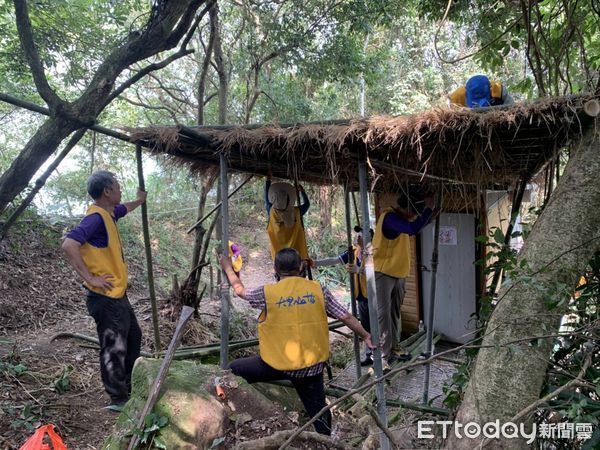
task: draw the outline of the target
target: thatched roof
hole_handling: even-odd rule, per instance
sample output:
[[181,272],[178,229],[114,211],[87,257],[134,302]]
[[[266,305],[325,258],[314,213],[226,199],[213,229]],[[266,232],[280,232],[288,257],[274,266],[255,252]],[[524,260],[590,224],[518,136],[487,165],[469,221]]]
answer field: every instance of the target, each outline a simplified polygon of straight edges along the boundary
[[536,173],[562,148],[578,138],[594,120],[582,111],[584,105],[592,96],[572,96],[551,98],[504,107],[475,110],[456,107],[433,108],[417,115],[393,117],[380,116],[363,119],[287,125],[216,126],[188,127],[179,125],[129,129],[132,138],[154,153],[167,155],[177,163],[188,166],[193,172],[200,172],[219,163],[220,152],[225,152],[231,170],[265,175],[270,172],[274,177],[321,183],[356,184],[358,158],[366,151],[371,176],[375,189],[389,189],[398,182],[440,179],[476,185],[480,187],[505,186]]

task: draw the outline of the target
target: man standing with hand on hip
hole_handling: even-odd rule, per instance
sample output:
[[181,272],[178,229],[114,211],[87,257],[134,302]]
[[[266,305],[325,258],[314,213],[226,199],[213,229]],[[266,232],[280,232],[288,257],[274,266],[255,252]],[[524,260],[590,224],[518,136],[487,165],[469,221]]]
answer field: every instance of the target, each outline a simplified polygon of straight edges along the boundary
[[106,409],[119,412],[127,401],[131,391],[131,376],[134,362],[140,356],[141,338],[141,330],[126,294],[128,282],[128,272],[122,249],[122,245],[117,225],[117,221],[146,201],[146,193],[138,189],[136,201],[121,204],[121,189],[119,183],[110,171],[96,171],[87,179],[87,191],[93,200],[80,224],[68,233],[62,245],[69,262],[82,279],[86,291],[88,312],[95,319],[100,345],[100,364],[102,381],[112,402]]

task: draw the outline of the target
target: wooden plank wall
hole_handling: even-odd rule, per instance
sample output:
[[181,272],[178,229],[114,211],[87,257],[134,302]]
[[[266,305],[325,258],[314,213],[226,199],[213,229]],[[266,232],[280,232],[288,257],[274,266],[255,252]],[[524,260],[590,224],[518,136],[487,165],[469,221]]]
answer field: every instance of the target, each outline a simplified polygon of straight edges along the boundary
[[[419,260],[417,256],[418,245],[416,236],[410,237],[411,253],[411,269],[410,274],[406,281],[406,293],[401,311],[403,334],[412,334],[418,330],[419,321],[422,320],[421,314],[420,293],[420,274],[417,269]],[[375,211],[377,220],[381,212],[385,208],[395,204],[398,194],[394,193],[385,193],[375,195]]]

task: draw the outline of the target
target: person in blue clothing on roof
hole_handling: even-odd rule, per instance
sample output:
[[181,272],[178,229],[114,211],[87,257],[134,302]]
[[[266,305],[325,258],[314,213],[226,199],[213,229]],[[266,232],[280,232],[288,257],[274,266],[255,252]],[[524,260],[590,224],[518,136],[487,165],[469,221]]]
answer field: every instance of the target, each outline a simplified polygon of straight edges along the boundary
[[468,79],[465,85],[458,88],[449,94],[448,98],[451,103],[471,108],[475,108],[514,104],[514,101],[508,92],[505,85],[499,81],[491,80],[486,75],[474,75]]
[[378,321],[384,361],[384,369],[396,360],[406,360],[411,356],[399,345],[401,333],[401,308],[405,293],[405,281],[410,272],[411,251],[409,237],[417,234],[432,220],[434,201],[432,195],[424,198],[425,207],[420,215],[415,214],[413,202],[407,193],[403,193],[398,197],[396,206],[384,209],[378,218],[373,241],[373,257],[375,273],[378,315]]

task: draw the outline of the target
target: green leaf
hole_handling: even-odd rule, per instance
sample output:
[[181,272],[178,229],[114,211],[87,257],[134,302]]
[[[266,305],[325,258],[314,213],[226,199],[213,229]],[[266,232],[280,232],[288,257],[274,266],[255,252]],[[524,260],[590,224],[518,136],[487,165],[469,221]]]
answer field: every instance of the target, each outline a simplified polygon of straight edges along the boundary
[[496,228],[493,235],[494,241],[499,244],[504,244],[504,235],[501,229],[500,228]]
[[591,438],[584,442],[581,448],[583,450],[592,450],[597,449],[600,444],[600,428],[597,428],[593,433],[591,437]]
[[154,421],[155,417],[154,413],[150,413],[145,416],[144,421],[145,426],[148,427],[152,425]]
[[169,423],[169,418],[165,416],[160,416],[158,419],[158,426],[161,428],[165,426]]
[[162,437],[160,436],[156,436],[154,439],[153,443],[156,448],[163,449],[167,449],[167,447],[166,443]]

